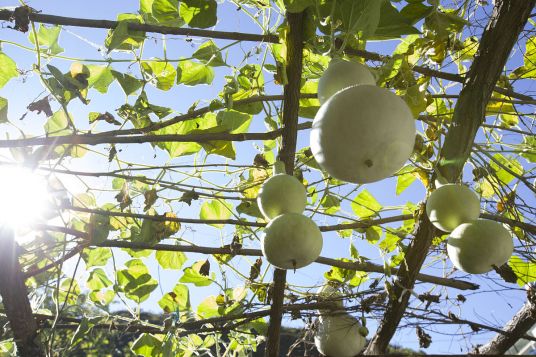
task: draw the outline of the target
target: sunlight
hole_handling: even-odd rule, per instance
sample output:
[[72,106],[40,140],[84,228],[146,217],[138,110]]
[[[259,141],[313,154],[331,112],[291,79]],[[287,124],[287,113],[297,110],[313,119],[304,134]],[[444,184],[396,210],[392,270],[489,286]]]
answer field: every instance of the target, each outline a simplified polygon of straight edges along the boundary
[[19,167],[0,167],[0,225],[5,225],[15,229],[22,228],[38,221],[44,216],[49,202],[49,195],[45,178],[36,174],[32,171],[28,169]]

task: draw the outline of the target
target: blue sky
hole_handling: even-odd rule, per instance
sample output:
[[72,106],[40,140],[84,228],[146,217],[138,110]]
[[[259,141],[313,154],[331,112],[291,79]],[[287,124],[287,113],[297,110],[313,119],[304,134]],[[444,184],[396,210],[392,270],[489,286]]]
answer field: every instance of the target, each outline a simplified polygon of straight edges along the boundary
[[[456,272],[454,276],[480,284],[482,290],[490,292],[475,294],[437,287],[432,290],[430,285],[418,285],[415,290],[419,293],[430,291],[454,298],[459,292],[466,296],[467,302],[458,307],[452,307],[450,311],[467,319],[501,327],[518,309],[524,301],[524,293],[516,286],[506,284],[504,290],[496,292],[497,284],[490,280],[497,278],[494,272],[483,276],[469,276]],[[136,13],[138,9],[137,1],[124,2],[95,0],[89,3],[80,1],[36,1],[27,4],[45,13],[96,19],[114,19],[116,14],[128,12]],[[9,99],[9,118],[27,132],[42,134],[43,116],[29,113],[21,123],[17,119],[25,113],[27,105],[43,91],[36,76],[30,74],[26,80],[16,79],[0,90],[0,95]],[[178,112],[185,112],[195,100],[200,99],[206,103],[216,96],[224,84],[223,76],[231,73],[228,68],[216,69],[216,78],[212,86],[181,87],[165,92],[149,86],[147,92],[152,104],[167,106]],[[89,59],[106,59],[96,45],[102,44],[106,34],[105,30],[75,28],[70,27],[63,30],[59,43],[66,51],[61,55]],[[464,337],[454,325],[431,327],[439,332],[432,334],[433,342],[427,353],[456,353],[470,349],[472,345],[486,342],[494,333],[486,333]],[[86,120],[88,111],[111,112],[124,102],[124,93],[115,82],[105,96],[91,91],[91,103],[87,108],[76,100],[69,105],[70,112],[82,129],[90,128]],[[425,189],[418,180],[399,196],[395,195],[395,179],[387,179],[380,182],[367,185],[366,189],[384,206],[401,206],[408,202],[416,203],[424,199]],[[121,146],[120,159],[151,164],[191,164],[194,157],[188,156],[169,160],[167,153],[144,144],[130,147]],[[221,230],[212,227],[196,225],[183,225],[184,238],[200,245],[219,246],[222,242],[229,243],[233,235],[232,226]],[[159,280],[160,286],[142,306],[144,310],[159,312],[158,301],[163,293],[170,291],[182,275],[181,271],[162,270],[151,258],[145,260],[153,276]],[[232,5],[224,4],[218,8],[218,23],[215,28],[219,30],[259,33],[258,27]],[[323,274],[328,270],[326,266],[314,265],[288,274],[288,282],[313,291],[324,281]],[[324,233],[323,257],[349,257],[349,239],[340,238],[335,232]],[[114,164],[108,164],[106,158],[91,154],[83,159],[70,161],[68,166],[74,170],[103,171],[116,168]],[[197,48],[178,37],[167,37],[167,58],[187,57]],[[19,68],[30,69],[35,60],[34,53],[3,43],[2,50],[15,60]],[[351,239],[361,255],[381,264],[383,259],[379,250],[355,236]],[[251,163],[260,142],[236,143],[238,163]],[[151,34],[145,45],[144,57],[163,57],[162,35]],[[399,331],[391,343],[418,349],[415,330],[411,328]],[[192,304],[196,305],[207,296],[219,293],[218,286],[190,289]],[[243,58],[243,54],[254,47],[256,43],[245,43],[232,47],[229,52],[228,63],[236,63]],[[435,276],[450,272],[450,263],[446,261],[429,261],[424,271]],[[184,204],[175,205],[177,216],[198,218],[201,201],[197,201],[190,207]],[[0,39],[23,43],[30,46],[26,35],[2,28]],[[398,41],[369,43],[367,49],[387,54],[391,52]],[[254,259],[237,257],[232,261],[236,267],[247,273]],[[262,116],[256,116],[249,130],[257,132],[266,130]],[[97,195],[98,203],[113,202],[114,193],[104,192]],[[309,136],[301,132],[298,138],[298,149],[308,146]],[[281,94],[282,88],[270,83],[265,91],[269,94]],[[116,258],[119,266],[129,258],[127,254],[116,249]],[[66,71],[71,61],[53,60],[53,64]],[[197,260],[205,259],[202,255],[189,254],[185,267]],[[89,180],[93,185],[110,186],[110,180]],[[11,136],[16,136],[16,130],[3,126],[0,133],[9,132]],[[318,225],[336,222],[315,216]],[[72,190],[82,190],[80,183],[72,182],[68,184]],[[298,326],[302,324],[286,317],[284,324]],[[7,0],[1,6],[17,6],[19,2]],[[229,282],[239,283],[240,279],[228,273]],[[220,163],[226,160],[212,156],[207,161]],[[259,62],[259,56],[252,56],[248,61],[253,64]],[[368,327],[373,334],[376,323],[371,319]],[[75,262],[73,258],[65,268],[72,271]],[[352,216],[350,207],[347,203],[341,208]],[[109,264],[105,270],[112,276],[114,268]],[[226,179],[215,175],[216,182],[224,183]],[[311,182],[317,174],[309,172],[307,177]],[[115,52],[113,58],[130,57]],[[127,66],[114,64],[114,68],[125,70]],[[200,44],[203,39],[194,39],[192,44]],[[221,47],[229,41],[215,41]],[[157,208],[161,214],[165,207],[161,204]],[[270,73],[264,73],[266,80],[271,80]],[[216,262],[212,260],[212,270],[216,271]],[[470,175],[466,175],[465,181],[471,181]],[[398,214],[394,211],[383,216]],[[123,309],[122,305],[116,305],[116,309]],[[530,85],[522,89],[531,90]],[[359,188],[351,197],[361,191]],[[251,246],[259,246],[254,241]],[[267,276],[271,279],[271,269]],[[463,331],[471,331],[466,326]]]

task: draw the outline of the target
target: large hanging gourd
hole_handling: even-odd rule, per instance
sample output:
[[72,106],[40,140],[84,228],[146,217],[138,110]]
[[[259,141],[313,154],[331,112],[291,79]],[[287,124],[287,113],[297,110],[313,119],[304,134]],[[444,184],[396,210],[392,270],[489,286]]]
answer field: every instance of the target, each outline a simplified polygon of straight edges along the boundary
[[350,87],[338,92],[321,106],[314,119],[310,135],[310,142],[311,150],[318,164],[333,177],[343,181],[361,184],[378,181],[388,177],[400,169],[410,156],[413,150],[416,132],[415,123],[411,111],[403,100],[393,93],[386,89],[370,85],[358,85]]

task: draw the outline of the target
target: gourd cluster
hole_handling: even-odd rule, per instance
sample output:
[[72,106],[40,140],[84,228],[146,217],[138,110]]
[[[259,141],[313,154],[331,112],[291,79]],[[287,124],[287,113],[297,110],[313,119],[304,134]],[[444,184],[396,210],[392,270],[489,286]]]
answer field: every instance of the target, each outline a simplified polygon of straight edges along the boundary
[[443,184],[431,194],[426,203],[426,212],[430,221],[436,228],[450,233],[447,243],[447,251],[449,258],[455,267],[465,272],[473,274],[481,274],[491,271],[494,267],[499,267],[508,261],[513,252],[513,241],[511,233],[501,224],[495,221],[478,218],[480,214],[480,199],[470,188],[460,184]]
[[307,204],[307,197],[305,188],[301,182],[293,176],[283,173],[283,163],[277,161],[274,167],[275,175],[265,181],[259,192],[257,199],[258,205],[262,214],[269,222],[264,231],[264,237],[262,241],[262,253],[269,263],[280,269],[296,269],[304,267],[312,263],[320,255],[323,244],[322,234],[313,220],[302,214]]

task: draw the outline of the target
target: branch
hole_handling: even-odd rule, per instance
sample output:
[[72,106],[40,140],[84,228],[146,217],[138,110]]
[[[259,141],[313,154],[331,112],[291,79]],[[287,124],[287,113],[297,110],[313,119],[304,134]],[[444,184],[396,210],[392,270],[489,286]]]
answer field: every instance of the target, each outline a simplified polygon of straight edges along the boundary
[[14,233],[8,229],[0,226],[0,294],[5,311],[12,331],[19,355],[23,357],[36,357],[45,356],[38,341],[38,326],[32,314],[32,310],[17,253],[17,245],[14,239]]
[[482,347],[477,347],[473,352],[476,354],[487,354],[502,355],[526,334],[536,323],[536,305],[529,300],[524,305],[508,323],[504,327],[500,333]]
[[[229,40],[274,43],[279,43],[279,36],[272,34],[256,34],[208,30],[188,28],[181,28],[146,24],[128,23],[129,30],[165,34],[178,35]],[[113,29],[117,27],[119,23],[118,21],[74,18],[31,12],[28,18],[33,22],[67,26],[73,26],[91,28]],[[451,81],[462,83],[464,82],[464,77],[460,75],[436,70],[425,66],[414,66],[411,70],[424,75],[444,79]],[[372,61],[387,61],[391,57],[363,50],[345,48],[345,53],[363,58]],[[534,98],[530,96],[515,92],[511,90],[498,87],[495,87],[495,91],[509,97],[516,98],[521,100],[534,102]],[[12,21],[14,10],[0,10],[0,21]],[[343,40],[337,39],[337,46],[341,46]]]
[[[127,28],[132,31],[139,31],[157,33],[163,34],[180,35],[191,37],[200,37],[231,40],[278,43],[279,39],[277,35],[269,34],[264,35],[234,32],[228,32],[198,29],[186,28],[134,23],[130,22]],[[119,25],[119,21],[88,19],[74,18],[45,14],[34,12],[30,12],[28,18],[33,22],[67,26],[107,29],[114,29]],[[9,21],[13,20],[14,10],[0,10],[0,20]]]
[[109,211],[105,210],[88,208],[75,206],[63,206],[60,208],[81,212],[112,217],[125,217],[152,220],[150,221],[167,222],[189,223],[198,224],[225,224],[254,227],[262,227],[266,226],[266,223],[254,222],[232,219],[206,219],[208,220],[200,219],[187,218],[171,217],[167,217],[163,215],[155,215],[139,214],[127,212]]
[[[238,320],[252,320],[264,317],[270,314],[270,310],[264,309],[258,311],[210,318],[179,323],[175,327],[179,336],[191,333],[197,333],[199,328],[205,325],[216,325],[220,328],[217,329],[219,332],[226,322]],[[165,334],[175,329],[170,328],[139,324],[130,324],[104,323],[95,325],[96,328],[101,328],[111,330],[116,330],[124,332],[132,332],[158,334]],[[321,302],[305,304],[282,305],[282,312],[291,312],[309,310],[315,310],[332,307],[333,302]],[[34,314],[35,318],[40,321],[54,320],[55,316],[43,314]],[[77,318],[69,317],[60,317],[58,321],[63,321],[75,324],[80,324],[81,320]],[[63,325],[64,328],[70,328],[69,325]],[[187,331],[179,331],[183,329]]]
[[[288,22],[288,33],[286,39],[286,44],[287,52],[286,56],[287,64],[285,68],[288,82],[284,87],[284,95],[282,121],[283,123],[282,144],[279,154],[279,160],[285,164],[286,173],[290,175],[294,174],[294,164],[297,140],[299,103],[303,61],[303,55],[304,41],[303,37],[304,31],[305,14],[303,13],[287,13],[286,18]],[[274,271],[272,295],[272,305],[270,311],[270,320],[267,333],[267,338],[265,352],[266,357],[278,356],[280,347],[280,334],[283,309],[283,305],[286,282],[286,270],[276,269]]]
[[[157,251],[162,251],[185,252],[207,254],[215,255],[216,254],[229,254],[235,256],[247,256],[262,257],[262,251],[258,249],[248,249],[244,248],[238,249],[233,249],[229,247],[211,247],[188,245],[182,245],[160,244],[153,245],[145,243],[133,242],[122,240],[108,240],[93,246],[135,249],[149,249]],[[347,262],[335,259],[324,257],[318,257],[315,261],[316,263],[328,266],[332,266],[350,270],[384,274],[385,270],[383,266],[367,262]],[[418,280],[429,283],[455,288],[461,290],[476,290],[480,287],[474,283],[448,278],[439,277],[418,273]],[[392,273],[398,273],[398,268],[391,268]]]
[[[140,214],[128,212],[111,211],[74,206],[61,206],[61,209],[64,209],[113,217],[123,217],[143,219],[162,222],[168,221],[172,222],[198,224],[227,224],[238,225],[248,227],[265,227],[266,223],[232,219],[222,220],[209,220],[189,218],[169,217],[161,215],[154,215]],[[318,226],[322,232],[336,231],[348,229],[366,228],[383,224],[407,220],[413,218],[412,214],[407,214],[375,219],[373,220],[368,219],[347,223],[332,225]],[[531,224],[510,219],[501,216],[484,213],[480,217],[495,220],[524,229],[530,232],[536,232],[536,226]]]
[[[486,105],[490,98],[510,52],[526,23],[531,10],[534,6],[536,0],[525,1],[509,0],[496,0],[494,11],[482,36],[478,52],[473,62],[455,107],[451,125],[445,139],[445,143],[440,153],[439,170],[444,178],[451,182],[456,181],[461,173],[466,161],[471,153],[471,149],[477,132],[485,117]],[[424,262],[436,230],[429,221],[422,208],[419,216],[415,237],[407,249],[405,260],[397,275],[399,284],[395,285],[393,298],[389,300],[385,313],[377,331],[366,350],[366,354],[380,354],[385,352],[391,339],[394,335],[409,302],[409,294],[404,294],[403,289],[413,289],[417,275]]]
[[193,142],[202,143],[214,141],[237,141],[260,140],[272,140],[276,138],[280,135],[282,130],[277,130],[271,131],[264,133],[247,133],[233,134],[224,132],[220,133],[205,133],[180,135],[176,134],[164,135],[145,135],[123,136],[105,136],[97,134],[89,134],[43,137],[23,139],[5,140],[0,140],[0,148],[6,148],[23,147],[43,145],[50,146],[55,146],[68,144],[71,145],[92,145],[107,144],[130,143],[147,143],[170,142]]

